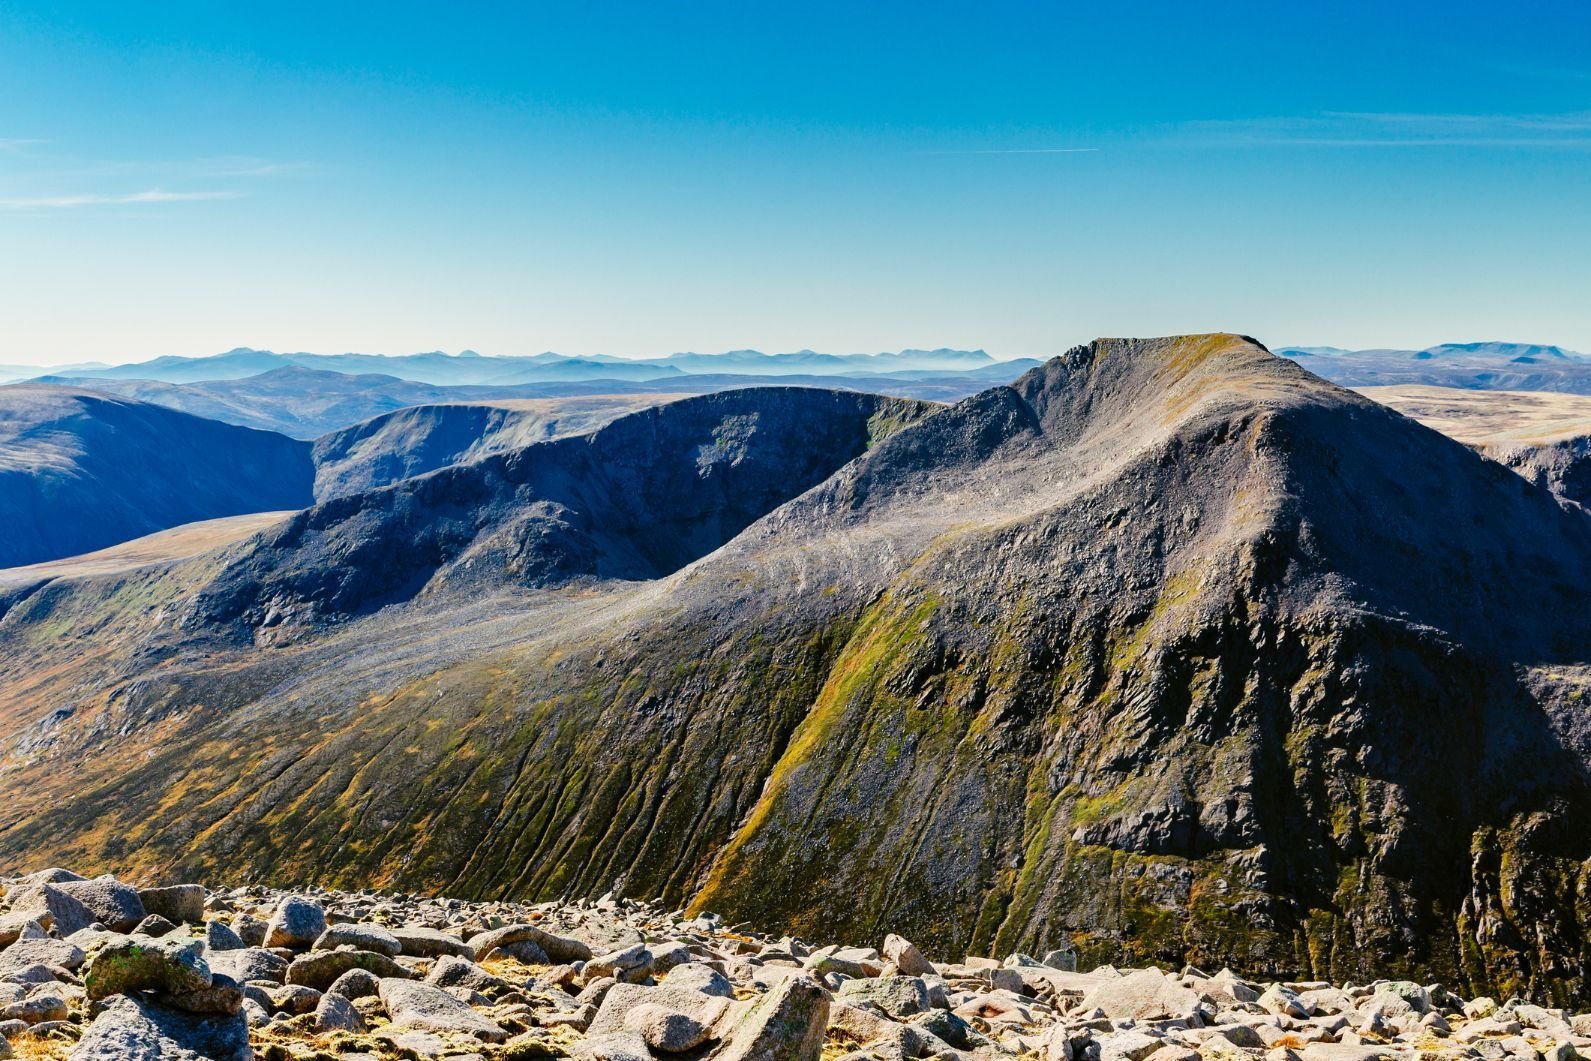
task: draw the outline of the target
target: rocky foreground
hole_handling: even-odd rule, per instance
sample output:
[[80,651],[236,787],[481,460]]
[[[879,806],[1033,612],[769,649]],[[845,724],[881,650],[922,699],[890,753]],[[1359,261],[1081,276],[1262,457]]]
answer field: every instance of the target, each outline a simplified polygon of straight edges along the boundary
[[1078,973],[1071,952],[933,963],[906,939],[890,935],[878,947],[817,946],[744,932],[711,914],[690,917],[631,900],[523,905],[365,892],[279,891],[258,887],[211,891],[195,884],[148,888],[51,869],[0,883],[0,1058],[147,1059],[370,1061],[395,1058],[579,1058],[632,1061],[666,1058],[759,1061],[1028,1057],[1048,1061],[1196,1061],[1202,1058],[1331,1061],[1424,1057],[1570,1061],[1591,1044],[1591,1014],[1575,1015],[1518,1000],[1462,999],[1438,986],[1394,980],[1355,984],[1249,982],[1231,972],[1096,969]]

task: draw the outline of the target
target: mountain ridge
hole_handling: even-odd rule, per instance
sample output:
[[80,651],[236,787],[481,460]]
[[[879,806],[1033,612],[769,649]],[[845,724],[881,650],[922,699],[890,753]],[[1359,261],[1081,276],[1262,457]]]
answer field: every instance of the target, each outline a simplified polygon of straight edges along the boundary
[[[194,594],[257,544],[136,577],[46,586],[0,618],[0,658],[40,676],[0,693],[0,720],[13,736],[0,767],[24,785],[0,832],[0,855],[24,850],[98,866],[214,867],[500,896],[643,894],[757,923],[893,930],[978,952],[1074,945],[1084,960],[1231,964],[1343,979],[1371,970],[1559,999],[1585,995],[1587,924],[1566,917],[1591,852],[1570,825],[1591,808],[1591,737],[1578,704],[1591,684],[1589,517],[1437,432],[1326,382],[1238,335],[1098,341],[895,431],[693,562],[658,578],[567,582],[513,592],[426,596],[258,647],[192,622],[175,631],[125,607],[131,596],[190,616]],[[52,757],[92,750],[69,800],[49,784]],[[99,629],[99,653],[78,660],[80,629]],[[46,706],[70,701],[75,714],[43,729]],[[34,636],[46,614],[66,632],[52,643]],[[1443,491],[1412,488],[1410,469]]]

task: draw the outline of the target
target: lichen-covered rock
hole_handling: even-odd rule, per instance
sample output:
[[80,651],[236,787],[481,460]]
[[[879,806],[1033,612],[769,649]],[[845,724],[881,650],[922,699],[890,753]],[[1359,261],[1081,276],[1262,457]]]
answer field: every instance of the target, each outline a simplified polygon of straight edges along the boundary
[[202,944],[194,940],[175,937],[156,939],[129,937],[107,943],[89,961],[83,977],[85,990],[90,999],[103,999],[113,995],[142,990],[155,990],[171,995],[182,995],[208,990],[212,983],[212,972],[203,955]]
[[828,1016],[829,996],[819,984],[807,977],[793,977],[768,993],[727,1034],[727,1044],[721,1056],[722,1061],[818,1061],[822,1052]]

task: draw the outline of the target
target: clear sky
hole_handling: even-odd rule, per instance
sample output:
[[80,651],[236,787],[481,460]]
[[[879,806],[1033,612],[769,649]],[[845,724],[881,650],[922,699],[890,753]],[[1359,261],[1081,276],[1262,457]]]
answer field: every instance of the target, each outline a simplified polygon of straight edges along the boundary
[[1047,355],[1093,337],[1230,329],[1273,343],[1416,346],[1479,338],[1553,342],[1591,353],[1591,3],[1170,3],[603,3],[145,3],[0,0],[0,362],[32,364],[207,354],[239,345],[288,350],[402,353],[429,349],[639,355],[738,348],[870,351],[915,346],[983,347],[999,355]]

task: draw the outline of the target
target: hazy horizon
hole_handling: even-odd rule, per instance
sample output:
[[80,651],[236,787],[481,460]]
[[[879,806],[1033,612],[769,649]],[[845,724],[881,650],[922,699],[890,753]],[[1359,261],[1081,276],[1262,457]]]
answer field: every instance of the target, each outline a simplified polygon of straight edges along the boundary
[[[1095,336],[1056,350],[1026,353],[994,351],[985,347],[905,346],[879,350],[853,350],[819,349],[807,346],[778,350],[745,346],[722,350],[675,350],[660,354],[603,352],[594,353],[548,350],[529,352],[501,352],[477,350],[470,348],[399,351],[347,350],[273,350],[262,347],[240,346],[198,354],[161,354],[126,360],[87,359],[27,362],[15,361],[0,363],[0,367],[64,367],[87,364],[103,364],[109,367],[146,363],[168,357],[199,359],[245,350],[286,355],[334,356],[349,355],[398,358],[426,354],[441,354],[452,357],[473,356],[488,358],[530,358],[549,354],[576,359],[614,359],[630,361],[661,360],[673,356],[717,356],[745,352],[755,352],[770,355],[809,353],[830,356],[870,356],[895,354],[908,350],[924,351],[949,350],[986,353],[997,363],[1031,358],[1047,360],[1082,342],[1105,337]],[[1479,339],[1463,338],[1403,347],[1380,345],[1355,348],[1365,350],[1391,349],[1424,350],[1450,344],[1499,343],[1540,346],[1555,346],[1570,354],[1590,356],[1565,344],[1512,339]],[[1255,337],[1270,350],[1334,348],[1334,343],[1266,343],[1263,338]],[[1148,335],[1122,338],[1153,338]]]

